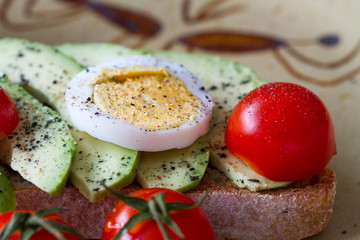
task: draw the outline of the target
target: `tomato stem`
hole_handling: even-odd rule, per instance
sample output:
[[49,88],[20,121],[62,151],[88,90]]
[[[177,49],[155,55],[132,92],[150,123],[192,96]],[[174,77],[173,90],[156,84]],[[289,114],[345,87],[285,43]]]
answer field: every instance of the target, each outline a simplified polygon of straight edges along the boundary
[[28,219],[28,223],[29,225],[33,225],[38,226],[37,229],[40,226],[45,229],[55,237],[59,240],[66,240],[66,239],[61,233],[58,229],[54,228],[49,222],[51,221],[47,221],[36,215],[34,215]]
[[5,240],[9,238],[14,232],[20,231],[20,235],[19,240],[28,240],[34,234],[39,230],[44,229],[54,236],[57,240],[66,240],[62,233],[63,232],[70,233],[79,237],[82,239],[86,239],[75,231],[66,225],[52,220],[47,220],[43,218],[47,216],[56,213],[64,209],[58,208],[50,208],[41,210],[33,214],[26,212],[14,212],[11,219],[5,226],[3,230],[0,234],[0,240]]
[[165,202],[165,192],[160,192],[152,195],[149,201],[145,200],[141,198],[130,196],[123,194],[107,186],[103,182],[103,186],[110,192],[116,196],[127,205],[139,211],[140,212],[132,216],[119,232],[115,235],[113,239],[120,239],[120,237],[128,231],[134,226],[140,222],[145,220],[152,219],[156,222],[162,235],[165,240],[171,240],[167,231],[165,227],[165,223],[179,238],[185,238],[185,237],[178,225],[172,220],[170,213],[171,211],[180,210],[191,209],[199,207],[205,200],[208,194],[207,190],[199,202],[195,204],[184,203],[180,202]]
[[156,208],[157,207],[156,200],[153,199],[153,196],[152,198],[149,202],[148,207],[149,205],[149,210],[152,217],[156,222],[165,240],[170,240],[170,238],[163,224],[163,221],[160,220],[159,214]]
[[[154,206],[158,208],[156,208],[155,209],[156,213],[160,218],[160,223],[166,234],[168,235],[164,227],[163,223],[166,223],[180,238],[184,238],[185,236],[184,235],[178,226],[171,218],[169,214],[169,211],[165,202],[165,195],[163,192],[159,192],[161,193],[154,194],[151,198],[149,202],[149,207],[150,209],[150,204],[152,201],[156,204]],[[164,234],[163,235],[165,239],[166,240],[168,240]],[[156,210],[158,209],[162,212],[160,213],[157,211]],[[158,220],[157,222],[158,224],[160,229],[161,229]]]
[[0,235],[0,240],[6,240],[15,232],[23,226],[30,215],[29,213],[21,212],[15,212],[12,217],[11,221],[7,223],[3,229],[3,230]]

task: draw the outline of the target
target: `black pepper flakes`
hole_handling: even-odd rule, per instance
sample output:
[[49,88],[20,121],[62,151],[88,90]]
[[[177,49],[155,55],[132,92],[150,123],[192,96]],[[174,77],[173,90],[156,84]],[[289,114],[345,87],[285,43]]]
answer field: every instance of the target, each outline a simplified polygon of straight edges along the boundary
[[261,182],[257,179],[248,179],[249,182],[258,183],[259,183]]
[[20,74],[20,78],[21,84],[28,84],[29,83],[29,79],[28,81],[23,74]]
[[209,91],[213,91],[217,90],[217,86],[213,85],[211,87],[210,85]]
[[199,180],[199,176],[191,176],[190,179],[190,181],[194,181]]
[[223,146],[219,149],[223,150],[226,150],[227,148],[226,144],[225,146]]

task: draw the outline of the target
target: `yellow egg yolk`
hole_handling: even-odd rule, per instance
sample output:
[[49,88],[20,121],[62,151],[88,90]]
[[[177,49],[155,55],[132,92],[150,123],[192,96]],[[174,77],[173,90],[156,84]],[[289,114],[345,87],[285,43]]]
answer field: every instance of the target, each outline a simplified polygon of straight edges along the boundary
[[196,118],[200,107],[200,99],[192,94],[186,87],[182,81],[174,77],[163,68],[149,67],[126,67],[128,68],[110,69],[105,69],[98,75],[88,81],[89,84],[95,84],[93,100],[95,105],[102,111],[113,117],[121,119],[133,125],[146,129],[152,130],[176,128]]

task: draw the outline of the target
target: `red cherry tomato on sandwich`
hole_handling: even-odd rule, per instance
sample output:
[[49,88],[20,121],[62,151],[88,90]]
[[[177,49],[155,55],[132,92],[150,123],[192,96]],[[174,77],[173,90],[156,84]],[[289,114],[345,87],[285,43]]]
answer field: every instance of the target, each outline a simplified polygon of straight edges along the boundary
[[[6,212],[1,214],[0,217],[0,232],[2,232],[6,224],[12,219],[13,215],[15,212],[19,212],[30,213],[31,215],[35,213],[34,211],[30,210],[17,209],[17,210]],[[57,238],[50,233],[48,231],[44,229],[40,229],[39,231],[33,234],[30,238],[30,240],[57,240]],[[64,225],[69,226],[61,220],[58,216],[57,214],[50,214],[42,219],[55,221]],[[77,236],[70,233],[62,233],[63,236],[68,240],[81,240],[81,238]],[[20,236],[20,232],[18,231],[14,233],[8,238],[6,239],[10,240],[18,240]]]
[[10,97],[5,91],[5,90],[0,87],[0,139],[4,137],[5,136],[7,136],[14,131],[18,124],[19,120],[19,119],[16,107],[14,103]]
[[[173,240],[178,240],[182,239],[187,240],[202,239],[213,240],[214,238],[213,232],[209,222],[205,215],[200,208],[196,208],[183,210],[178,210],[170,212],[171,219],[177,224],[182,232],[185,236],[185,238],[180,238],[169,228],[165,226],[170,238]],[[111,240],[129,220],[134,215],[139,212],[138,211],[128,206],[122,201],[120,200],[109,214],[107,217],[103,230],[102,236],[102,240]],[[133,240],[151,240],[155,239],[159,240],[164,239],[155,220],[145,220],[140,222],[123,235],[120,239]],[[155,194],[161,192],[165,192],[165,202],[180,202],[194,204],[192,200],[186,196],[178,192],[172,190],[159,188],[148,188],[139,190],[130,194],[130,196],[133,196],[148,200]]]
[[327,109],[321,100],[309,90],[296,84],[278,82],[263,85],[250,92],[235,106],[228,119],[225,135],[225,142],[230,152],[247,163],[257,173],[275,181],[292,181],[311,176],[318,173],[325,167],[336,152],[335,135],[332,121]]

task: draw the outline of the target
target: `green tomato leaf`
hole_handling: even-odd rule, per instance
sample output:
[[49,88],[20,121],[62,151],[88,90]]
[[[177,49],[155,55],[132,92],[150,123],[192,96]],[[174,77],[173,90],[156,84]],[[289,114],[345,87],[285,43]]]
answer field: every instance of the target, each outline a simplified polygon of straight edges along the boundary
[[[62,234],[60,230],[55,228],[51,223],[48,223],[51,221],[48,221],[34,214],[34,215],[31,216],[28,221],[28,225],[33,225],[38,226],[46,230],[59,240],[66,240],[66,239]],[[27,230],[23,232],[25,232],[29,229],[25,229]]]
[[160,192],[156,194],[154,194],[151,198],[155,202],[157,206],[160,210],[162,214],[165,218],[168,217],[169,214],[168,213],[167,207],[165,203],[165,194],[164,192]]
[[69,233],[77,236],[82,239],[85,239],[85,237],[80,234],[70,227],[61,223],[51,220],[46,220],[46,222],[54,228],[64,233]]
[[19,238],[19,240],[29,240],[33,234],[34,235],[39,229],[37,228],[26,228],[25,230],[21,231]]
[[172,211],[176,210],[180,210],[193,209],[201,206],[205,200],[208,195],[209,191],[206,191],[200,200],[200,201],[195,204],[184,203],[180,202],[170,202],[166,203],[166,207],[169,212]]
[[12,217],[10,221],[6,224],[3,230],[0,235],[0,240],[6,240],[15,232],[21,229],[24,225],[26,221],[30,216],[30,214],[29,213],[21,212],[15,212]]
[[104,184],[102,185],[110,192],[121,200],[127,205],[141,212],[147,211],[148,209],[147,205],[148,201],[140,198],[136,197],[129,196],[125,194],[123,194],[111,188],[110,188]]
[[48,215],[58,213],[64,210],[63,208],[47,208],[49,209],[44,209],[40,210],[33,214],[33,215],[38,217],[43,218]]
[[157,210],[157,206],[156,203],[152,197],[149,202],[149,210],[152,217],[156,222],[159,228],[161,233],[163,236],[165,240],[171,240],[169,236],[167,231],[166,230],[164,225],[160,218],[159,214]]

